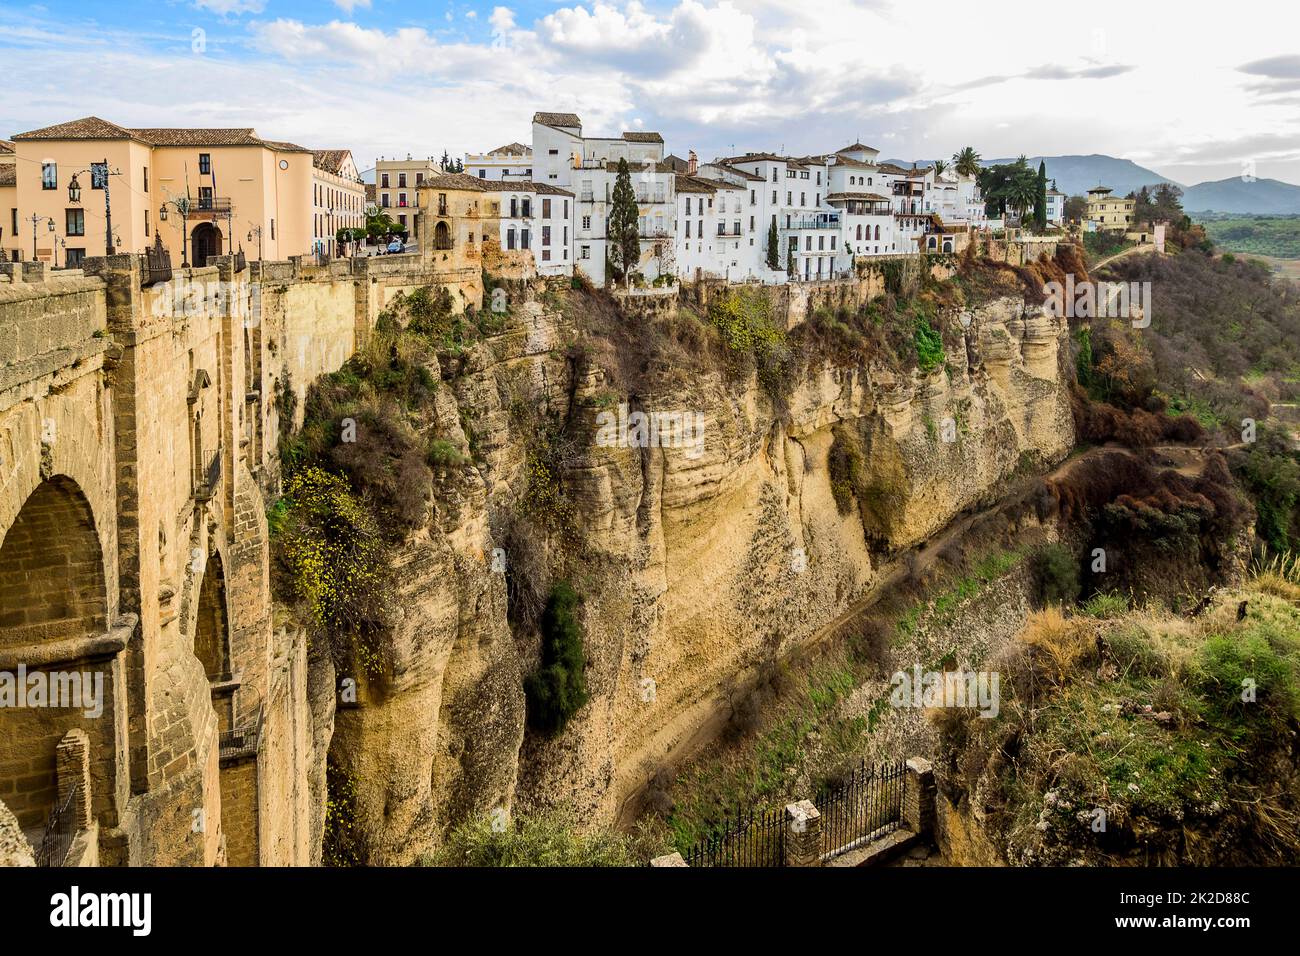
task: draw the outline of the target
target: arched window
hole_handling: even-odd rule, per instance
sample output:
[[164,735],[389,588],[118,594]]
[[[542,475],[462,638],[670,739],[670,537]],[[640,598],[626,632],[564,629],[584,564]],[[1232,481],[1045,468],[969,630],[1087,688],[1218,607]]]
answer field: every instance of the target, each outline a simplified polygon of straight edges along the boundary
[[856,231],[856,237],[859,241],[863,238],[862,233],[862,225],[858,223]]

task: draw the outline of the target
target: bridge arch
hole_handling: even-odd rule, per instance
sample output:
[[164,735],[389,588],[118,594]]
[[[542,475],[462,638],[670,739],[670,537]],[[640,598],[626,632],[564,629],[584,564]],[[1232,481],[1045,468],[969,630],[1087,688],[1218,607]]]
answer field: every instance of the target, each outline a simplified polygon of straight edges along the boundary
[[98,811],[111,807],[116,762],[113,653],[105,649],[110,604],[104,556],[91,505],[78,483],[61,473],[40,481],[23,502],[12,524],[0,536],[0,694],[8,696],[0,710],[0,779],[17,783],[3,798],[24,829],[37,837],[54,809],[58,790],[56,747],[68,729],[81,728],[89,737],[94,807]]

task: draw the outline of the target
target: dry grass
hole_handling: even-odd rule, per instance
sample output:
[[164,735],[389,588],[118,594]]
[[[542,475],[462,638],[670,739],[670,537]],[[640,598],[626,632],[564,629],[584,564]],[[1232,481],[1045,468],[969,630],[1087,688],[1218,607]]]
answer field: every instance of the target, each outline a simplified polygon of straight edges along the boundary
[[1045,672],[1058,685],[1094,647],[1094,638],[1084,618],[1066,618],[1059,607],[1050,606],[1031,615],[1018,636],[1019,643],[1026,649],[1032,661],[1046,665]]

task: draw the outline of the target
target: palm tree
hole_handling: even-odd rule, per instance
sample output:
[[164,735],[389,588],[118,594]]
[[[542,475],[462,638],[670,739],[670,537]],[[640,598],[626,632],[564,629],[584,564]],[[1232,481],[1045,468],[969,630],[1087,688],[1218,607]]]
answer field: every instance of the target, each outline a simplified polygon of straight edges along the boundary
[[949,164],[943,160],[934,160],[933,166],[936,177],[942,174]]
[[980,161],[982,156],[970,146],[966,146],[952,157],[955,170],[961,176],[976,177],[981,169]]
[[1007,199],[1009,203],[1017,212],[1019,220],[1023,223],[1026,210],[1035,204],[1038,194],[1037,176],[1031,172],[1026,165],[1024,172],[1017,172],[1008,184],[1007,189]]

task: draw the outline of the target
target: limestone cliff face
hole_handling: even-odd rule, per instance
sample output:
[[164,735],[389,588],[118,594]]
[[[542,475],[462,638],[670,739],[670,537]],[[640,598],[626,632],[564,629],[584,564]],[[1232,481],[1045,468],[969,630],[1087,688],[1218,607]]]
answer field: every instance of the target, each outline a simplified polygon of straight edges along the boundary
[[[363,688],[359,707],[339,709],[331,754],[351,768],[358,785],[358,821],[373,863],[404,863],[435,844],[449,822],[496,807],[530,810],[560,804],[608,820],[661,767],[706,738],[730,712],[729,700],[762,666],[812,638],[877,586],[887,554],[927,539],[964,509],[998,497],[1000,484],[1019,467],[1055,462],[1073,446],[1073,431],[1062,368],[1067,332],[1063,322],[1008,298],[979,310],[945,365],[927,376],[905,376],[877,367],[810,369],[779,416],[756,383],[664,372],[631,405],[649,411],[701,413],[703,449],[598,446],[595,419],[608,388],[603,371],[566,360],[561,346],[575,335],[560,318],[531,302],[513,332],[477,346],[441,388],[439,431],[467,447],[473,433],[476,465],[442,477],[434,490],[435,526],[409,543],[401,556],[388,682]],[[532,400],[559,413],[589,439],[559,479],[576,516],[584,559],[580,575],[591,700],[555,739],[525,732],[522,677],[536,666],[536,640],[510,631],[504,577],[492,569],[492,517],[522,473],[522,440],[511,431],[510,394],[522,384]],[[838,428],[860,437],[867,480],[889,507],[838,507],[826,464]]]

